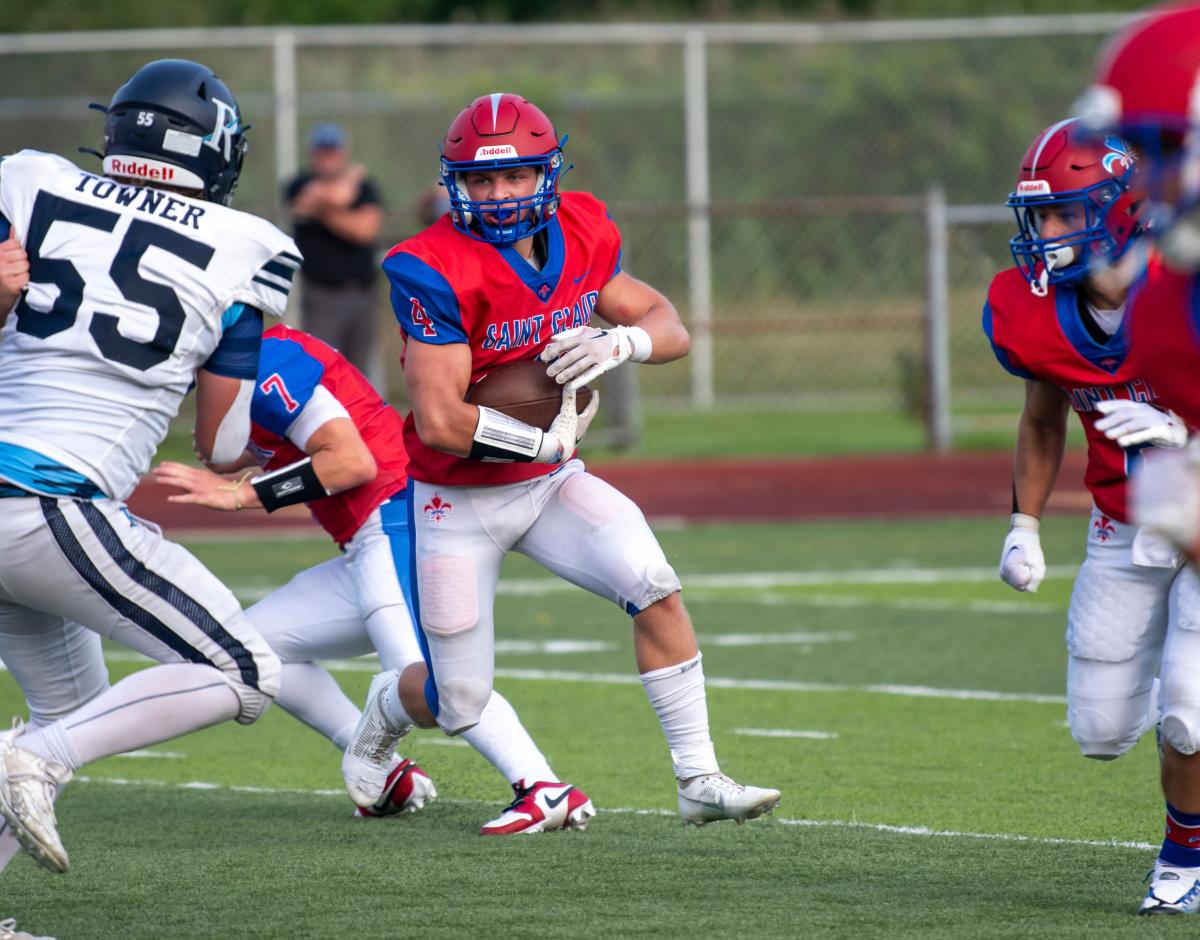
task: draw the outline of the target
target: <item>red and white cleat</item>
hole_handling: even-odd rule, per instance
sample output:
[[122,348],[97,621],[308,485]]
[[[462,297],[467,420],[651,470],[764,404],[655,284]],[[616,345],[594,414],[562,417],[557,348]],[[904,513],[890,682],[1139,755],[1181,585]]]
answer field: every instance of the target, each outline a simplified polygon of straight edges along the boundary
[[479,832],[484,836],[526,834],[561,829],[584,830],[595,811],[592,803],[585,793],[570,784],[559,782],[537,782],[527,787],[520,781],[512,785],[516,798],[497,818],[485,824]]
[[384,817],[406,812],[414,813],[436,798],[437,792],[432,780],[413,760],[402,758],[388,774],[383,792],[378,801],[368,808],[356,807],[355,815],[361,817]]

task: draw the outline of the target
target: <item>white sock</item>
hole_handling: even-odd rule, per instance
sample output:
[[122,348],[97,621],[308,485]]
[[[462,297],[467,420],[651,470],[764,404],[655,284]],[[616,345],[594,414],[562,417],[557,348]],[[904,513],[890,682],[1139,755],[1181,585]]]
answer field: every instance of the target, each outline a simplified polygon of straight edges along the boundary
[[657,715],[669,747],[676,779],[683,780],[719,771],[713,744],[710,737],[701,653],[686,662],[641,674],[641,678],[649,700]]
[[381,699],[381,708],[388,723],[395,732],[407,727],[412,727],[414,723],[402,704],[399,693],[400,674],[402,670],[398,670],[395,680],[389,682]]
[[60,721],[17,738],[18,745],[47,759],[64,763],[73,770],[101,758],[150,746],[237,717],[241,705],[236,694],[214,667],[188,663],[157,665],[132,674]]
[[482,712],[479,723],[461,735],[503,775],[510,785],[523,780],[527,786],[537,782],[558,780],[546,759],[521,723],[513,707],[500,693],[494,691]]
[[360,715],[359,709],[351,702],[331,675],[323,668],[312,663],[287,663],[282,666],[280,690],[275,700],[277,704],[299,721],[326,737],[340,750],[344,751]]

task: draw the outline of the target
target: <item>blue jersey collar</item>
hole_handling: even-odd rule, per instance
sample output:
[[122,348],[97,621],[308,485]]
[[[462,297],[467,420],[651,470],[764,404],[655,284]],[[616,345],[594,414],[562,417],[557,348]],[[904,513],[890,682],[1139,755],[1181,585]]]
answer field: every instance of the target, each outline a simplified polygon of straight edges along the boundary
[[1083,315],[1079,307],[1080,299],[1076,289],[1060,287],[1055,292],[1056,312],[1060,328],[1077,353],[1093,365],[1111,374],[1115,374],[1122,366],[1128,354],[1128,300],[1125,315],[1117,332],[1104,344],[1097,343],[1088,331],[1082,319]]
[[539,271],[532,265],[511,245],[496,246],[497,250],[513,271],[542,303],[547,303],[556,291],[562,272],[564,260],[564,238],[559,220],[556,215],[544,230],[546,234],[547,258],[543,268]]

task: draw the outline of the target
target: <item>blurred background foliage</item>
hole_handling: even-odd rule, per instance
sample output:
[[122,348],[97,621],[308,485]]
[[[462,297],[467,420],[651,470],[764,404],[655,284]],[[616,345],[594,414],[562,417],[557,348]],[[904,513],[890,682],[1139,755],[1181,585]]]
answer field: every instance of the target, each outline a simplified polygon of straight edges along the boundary
[[392,22],[429,23],[518,23],[542,21],[681,20],[712,20],[867,17],[921,17],[1138,11],[1148,5],[1136,0],[1030,0],[651,0],[405,0],[182,0],[160,4],[98,4],[69,0],[5,0],[2,27],[7,32],[181,27],[185,26],[358,24]]

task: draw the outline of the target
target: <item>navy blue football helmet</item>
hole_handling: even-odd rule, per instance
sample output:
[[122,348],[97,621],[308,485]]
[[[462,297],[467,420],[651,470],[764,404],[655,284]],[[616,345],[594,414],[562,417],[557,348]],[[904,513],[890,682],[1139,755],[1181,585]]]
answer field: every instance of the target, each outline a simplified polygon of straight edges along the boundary
[[102,159],[105,174],[199,193],[204,200],[230,205],[248,145],[237,102],[229,88],[207,66],[181,59],[161,59],[144,65],[116,92],[107,108],[95,106],[106,113]]

